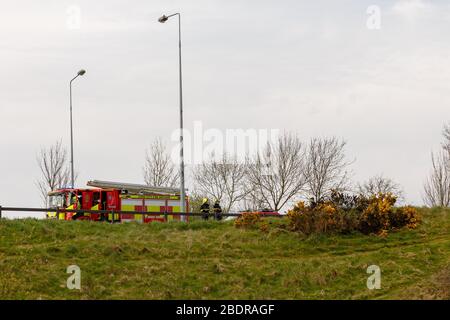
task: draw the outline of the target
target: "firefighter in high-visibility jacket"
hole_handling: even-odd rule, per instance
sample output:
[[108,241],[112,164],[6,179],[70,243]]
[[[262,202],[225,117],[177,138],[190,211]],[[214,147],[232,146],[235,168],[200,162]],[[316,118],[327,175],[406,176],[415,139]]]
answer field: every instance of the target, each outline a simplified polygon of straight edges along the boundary
[[213,206],[213,211],[215,220],[219,221],[222,220],[222,209],[220,205],[220,201],[218,200],[216,200]]
[[[77,202],[77,198],[75,194],[74,193],[70,193],[69,196],[69,205],[65,209],[72,210],[74,209]],[[69,219],[76,220],[78,217],[76,213],[70,213],[60,212],[59,215],[59,219],[61,220],[65,220],[67,217],[67,215],[72,218]]]
[[202,214],[202,219],[204,220],[208,220],[210,211],[210,207],[209,200],[207,198],[203,198],[202,203],[200,207],[200,211]]

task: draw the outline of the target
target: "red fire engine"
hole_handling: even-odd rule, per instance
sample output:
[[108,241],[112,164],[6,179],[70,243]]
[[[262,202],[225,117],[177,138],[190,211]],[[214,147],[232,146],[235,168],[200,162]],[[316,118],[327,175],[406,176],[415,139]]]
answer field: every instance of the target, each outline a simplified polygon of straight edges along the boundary
[[[48,194],[50,207],[54,209],[62,209],[61,212],[47,212],[47,218],[66,220],[76,220],[113,221],[111,220],[124,222],[133,221],[147,223],[154,221],[166,221],[165,213],[173,213],[180,212],[180,195],[179,190],[174,188],[152,187],[146,185],[100,181],[94,180],[87,183],[90,188],[78,189],[61,189],[53,191]],[[114,218],[112,214],[82,213],[64,212],[64,209],[93,210],[150,212],[148,213],[161,212],[161,215],[139,214],[114,214]],[[168,220],[180,220],[181,216],[166,215]],[[189,212],[189,200],[187,196],[185,197],[187,211]]]

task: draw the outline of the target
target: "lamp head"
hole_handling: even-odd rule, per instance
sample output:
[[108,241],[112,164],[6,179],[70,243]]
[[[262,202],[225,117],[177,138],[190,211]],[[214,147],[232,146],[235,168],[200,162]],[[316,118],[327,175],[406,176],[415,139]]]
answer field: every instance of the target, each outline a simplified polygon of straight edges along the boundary
[[164,15],[162,16],[157,20],[161,23],[163,23],[167,21],[168,19],[168,17]]
[[83,69],[81,69],[78,73],[79,76],[81,76],[85,74],[87,72]]

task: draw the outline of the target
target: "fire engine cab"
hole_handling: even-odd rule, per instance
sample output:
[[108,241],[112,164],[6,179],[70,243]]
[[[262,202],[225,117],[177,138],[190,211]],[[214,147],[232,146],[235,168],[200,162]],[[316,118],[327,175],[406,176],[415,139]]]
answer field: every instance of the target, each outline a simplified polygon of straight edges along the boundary
[[[86,184],[92,188],[74,189],[61,189],[49,192],[49,206],[53,209],[60,209],[61,212],[47,212],[47,218],[51,219],[68,220],[83,220],[104,221],[127,222],[134,221],[143,223],[147,223],[155,221],[180,220],[180,216],[163,215],[166,213],[173,213],[180,212],[180,195],[179,190],[175,188],[153,187],[146,185],[113,182],[93,180]],[[65,212],[63,209],[123,211],[133,211],[154,213],[161,212],[161,215],[149,214],[116,214],[95,213],[81,213]],[[189,212],[189,200],[186,195],[185,202],[186,211]]]

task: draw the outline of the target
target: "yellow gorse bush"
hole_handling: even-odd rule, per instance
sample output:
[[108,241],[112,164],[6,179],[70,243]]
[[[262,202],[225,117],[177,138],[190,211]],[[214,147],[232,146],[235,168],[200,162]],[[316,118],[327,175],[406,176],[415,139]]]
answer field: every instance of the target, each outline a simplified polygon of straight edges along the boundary
[[289,210],[287,215],[289,220],[289,228],[293,231],[299,231],[306,234],[317,233],[344,232],[348,227],[349,220],[343,212],[342,214],[332,202],[327,202],[321,203],[315,206],[306,206],[304,202],[302,201],[296,204],[293,209]]
[[235,226],[239,228],[246,228],[256,226],[261,220],[261,216],[257,213],[251,212],[247,212],[249,213],[244,213],[235,220]]
[[396,197],[389,193],[385,194],[379,193],[379,194],[369,199],[369,203],[366,209],[362,212],[361,221],[361,231],[367,233],[387,231],[390,227],[390,221],[389,217],[393,207],[396,201]]
[[358,231],[368,234],[373,233],[381,235],[387,235],[388,231],[404,227],[415,228],[420,222],[420,218],[418,212],[415,208],[410,206],[394,208],[397,198],[389,193],[380,193],[370,198],[366,198],[360,197],[353,207],[349,208],[346,205],[345,209],[332,201],[327,201],[311,206],[306,205],[303,201],[297,203],[292,209],[288,211],[289,228],[293,231],[298,231],[306,234],[317,233],[327,233],[332,232],[345,233],[354,231]]
[[386,194],[381,193],[369,199],[369,204],[366,209],[362,212],[360,224],[360,231],[364,233],[371,233],[386,234],[390,230],[406,227],[412,229],[417,227],[421,220],[419,213],[414,207],[408,206],[395,208],[394,205],[397,199],[395,196],[389,193]]
[[[384,194],[380,193],[369,198],[361,197],[350,197],[334,193],[335,199],[349,199],[352,201],[333,201],[333,199],[326,201],[309,205],[302,201],[298,202],[287,214],[288,221],[287,228],[292,231],[299,232],[306,234],[321,233],[347,233],[357,231],[367,234],[377,234],[381,236],[386,236],[390,231],[404,227],[412,228],[416,228],[421,220],[418,211],[412,206],[394,207],[397,199],[395,196],[389,193]],[[235,222],[235,226],[241,228],[259,228],[262,232],[267,232],[269,228],[269,224],[262,220],[261,216],[256,213],[245,213],[238,218]]]

